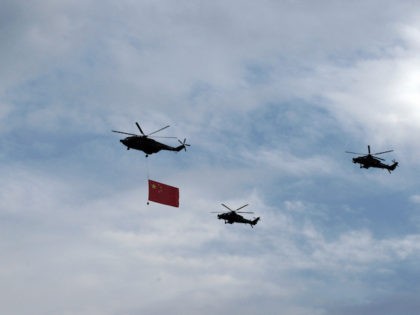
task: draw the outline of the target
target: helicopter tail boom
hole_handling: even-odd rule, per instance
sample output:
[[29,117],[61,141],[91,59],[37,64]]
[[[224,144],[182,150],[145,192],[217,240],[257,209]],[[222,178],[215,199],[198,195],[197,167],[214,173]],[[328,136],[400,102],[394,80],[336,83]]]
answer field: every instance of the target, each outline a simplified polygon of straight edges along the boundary
[[256,218],[250,222],[251,227],[252,227],[257,224],[260,219],[260,217],[258,217]]
[[394,169],[398,166],[398,162],[393,161],[395,162],[391,165],[387,167],[388,171],[390,172],[394,170],[396,170]]
[[183,145],[181,145],[176,147],[175,146],[174,151],[178,152],[185,148],[185,146]]

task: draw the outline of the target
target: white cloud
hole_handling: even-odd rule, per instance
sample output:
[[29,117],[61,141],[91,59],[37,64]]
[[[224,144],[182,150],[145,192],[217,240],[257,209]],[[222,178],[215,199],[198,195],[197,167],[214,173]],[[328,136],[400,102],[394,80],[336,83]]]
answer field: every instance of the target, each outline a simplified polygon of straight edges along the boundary
[[410,197],[410,201],[416,204],[420,203],[420,195],[413,195]]
[[300,158],[292,155],[292,154],[285,152],[269,150],[262,150],[256,155],[250,152],[245,153],[244,157],[252,163],[258,166],[264,166],[264,168],[269,169],[273,172],[279,172],[282,174],[292,174],[296,176],[299,176],[311,174],[321,175],[330,174],[338,168],[334,161],[333,161],[327,157],[317,156],[313,156],[306,158]]
[[[18,176],[25,184],[10,195],[13,184],[8,188],[13,172],[2,182],[3,197],[9,196],[14,203],[15,212],[2,212],[9,222],[29,218],[25,212],[32,212],[31,224],[19,225],[14,243],[23,250],[7,250],[2,256],[2,275],[5,284],[13,280],[16,288],[28,301],[39,300],[35,311],[48,312],[51,308],[78,313],[123,312],[127,309],[156,310],[169,308],[182,309],[178,301],[190,297],[193,310],[216,299],[229,309],[230,301],[246,299],[258,304],[259,296],[263,297],[272,304],[290,309],[290,314],[300,314],[311,307],[294,308],[293,300],[302,296],[302,284],[295,282],[300,273],[315,273],[305,281],[306,292],[315,292],[316,283],[310,283],[324,274],[337,275],[345,281],[382,269],[392,270],[394,266],[418,258],[419,235],[380,239],[374,237],[369,230],[352,230],[340,233],[336,240],[328,240],[320,228],[306,219],[303,226],[292,210],[287,213],[266,206],[255,191],[249,198],[250,206],[263,219],[254,229],[239,225],[227,226],[207,212],[216,210],[220,200],[204,199],[197,195],[199,188],[184,191],[184,206],[179,209],[143,205],[139,193],[144,187],[83,200],[78,204],[76,200],[67,200],[67,196],[75,196],[73,186],[83,190],[76,181],[67,183],[52,176],[47,180],[39,174],[27,170]],[[305,216],[307,205],[302,202],[286,202],[290,209],[299,209],[298,214]],[[26,310],[15,302],[6,305],[10,312],[22,313]],[[69,296],[78,301],[78,305],[67,305]],[[122,303],[115,303],[111,297],[120,294]],[[3,238],[3,247],[10,248],[9,238]],[[31,277],[36,286],[28,285],[24,279]],[[7,233],[13,230],[4,223],[2,230]],[[241,204],[242,200],[228,200],[228,204]],[[322,292],[318,292],[320,299],[326,299]],[[7,296],[13,298],[9,286]],[[41,192],[32,188],[42,187]],[[143,299],[135,298],[140,293]],[[6,286],[2,290],[5,295]]]
[[[332,3],[215,1],[211,3],[182,1],[173,5],[165,1],[105,3],[37,1],[34,5],[10,3],[0,15],[4,15],[2,37],[0,88],[2,130],[7,131],[2,139],[0,194],[2,260],[0,290],[6,301],[4,308],[8,314],[42,313],[85,314],[149,313],[250,313],[324,314],[331,303],[349,303],[383,295],[376,282],[385,281],[387,295],[399,290],[393,282],[417,271],[419,235],[405,230],[405,211],[399,211],[400,229],[377,210],[394,196],[417,203],[416,190],[417,143],[412,138],[418,131],[418,34],[417,20],[412,17],[415,5],[384,5],[380,0],[363,3]],[[171,123],[170,133],[188,138],[192,145],[188,153],[153,155],[146,164],[142,152],[123,151],[110,129],[135,130],[134,121],[139,121],[146,131]],[[396,156],[405,160],[397,174],[367,173],[348,175],[348,159],[335,152],[360,149],[346,146],[354,143],[370,144],[376,149],[396,148]],[[156,205],[146,206],[146,174],[150,171],[152,177],[180,187],[182,208],[174,209]],[[241,225],[225,225],[209,211],[219,211],[221,202],[239,206],[247,202],[261,221],[254,229]],[[362,222],[376,222],[381,228]]]

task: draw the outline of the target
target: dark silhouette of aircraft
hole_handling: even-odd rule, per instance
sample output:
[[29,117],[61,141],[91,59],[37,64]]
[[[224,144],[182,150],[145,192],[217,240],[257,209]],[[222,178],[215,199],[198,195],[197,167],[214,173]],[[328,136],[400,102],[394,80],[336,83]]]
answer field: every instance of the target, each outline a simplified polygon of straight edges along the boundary
[[[127,147],[127,150],[132,149],[140,150],[146,153],[146,157],[151,154],[156,153],[162,150],[174,151],[178,152],[183,149],[186,151],[186,147],[191,145],[186,144],[186,138],[182,143],[178,138],[178,141],[181,145],[174,147],[161,143],[151,138],[150,136],[169,127],[168,125],[160,129],[146,135],[142,130],[139,124],[136,121],[136,125],[140,131],[141,135],[130,133],[120,131],[112,130],[112,132],[129,135],[131,136],[120,140],[121,143]],[[153,137],[156,138],[177,138],[175,137]]]
[[[389,165],[386,164],[381,162],[386,160],[376,156],[378,155],[386,153],[393,152],[393,150],[390,150],[371,154],[370,145],[368,145],[368,154],[366,155],[359,156],[352,159],[353,163],[357,163],[360,164],[360,168],[365,168],[367,169],[371,167],[378,168],[387,169],[390,174],[398,165],[398,161],[397,163],[394,159],[393,164]],[[346,152],[346,153],[355,154],[364,154],[362,153],[358,153],[347,151]]]
[[217,219],[224,220],[225,224],[230,223],[228,224],[239,223],[250,224],[252,228],[256,223],[260,220],[260,216],[252,220],[245,219],[244,217],[238,214],[239,213],[252,213],[254,212],[250,212],[238,211],[241,209],[249,205],[247,204],[243,206],[242,206],[235,210],[230,209],[229,207],[222,203],[222,207],[223,206],[229,210],[229,212],[222,213],[220,212],[211,212],[214,213],[218,213]]

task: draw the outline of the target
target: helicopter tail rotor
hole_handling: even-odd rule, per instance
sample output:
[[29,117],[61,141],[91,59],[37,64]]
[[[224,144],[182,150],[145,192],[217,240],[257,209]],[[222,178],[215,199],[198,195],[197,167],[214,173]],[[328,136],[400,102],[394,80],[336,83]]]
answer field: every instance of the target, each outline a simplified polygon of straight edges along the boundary
[[178,139],[178,141],[181,145],[180,147],[182,150],[183,148],[185,152],[186,151],[186,147],[191,145],[186,143],[186,139],[185,137],[183,141],[182,141]]

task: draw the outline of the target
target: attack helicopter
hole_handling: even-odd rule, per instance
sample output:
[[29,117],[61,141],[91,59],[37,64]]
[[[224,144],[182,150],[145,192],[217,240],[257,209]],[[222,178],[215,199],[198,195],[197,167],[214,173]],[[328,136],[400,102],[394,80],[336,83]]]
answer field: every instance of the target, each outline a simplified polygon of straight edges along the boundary
[[[174,147],[159,142],[151,138],[150,136],[165,129],[169,127],[168,125],[153,132],[148,134],[145,134],[138,123],[135,123],[141,134],[140,135],[114,130],[112,132],[129,135],[130,136],[120,140],[121,143],[127,147],[127,150],[132,149],[140,150],[146,153],[146,157],[151,154],[156,153],[162,150],[174,151],[178,152],[184,149],[186,152],[186,147],[191,145],[186,143],[186,138],[183,142],[178,139],[180,146]],[[177,137],[155,137],[152,138],[175,138]]]
[[[360,168],[365,168],[367,169],[371,167],[385,169],[387,169],[390,174],[398,165],[398,161],[392,160],[393,164],[389,165],[386,164],[381,162],[386,160],[384,159],[376,156],[378,155],[386,153],[393,152],[393,150],[390,150],[371,154],[370,145],[368,145],[368,154],[366,155],[359,156],[352,159],[353,163],[357,163],[360,164]],[[364,153],[359,153],[348,151],[346,151],[346,153],[355,154],[362,154]]]
[[237,213],[252,213],[254,212],[250,212],[238,211],[241,209],[249,205],[247,204],[242,206],[235,210],[230,209],[229,207],[222,203],[221,205],[229,210],[229,212],[221,213],[223,212],[210,212],[213,213],[218,213],[217,218],[221,220],[224,220],[225,224],[230,223],[228,224],[239,223],[250,224],[252,228],[256,223],[260,220],[260,216],[252,220],[246,219],[242,216]]

